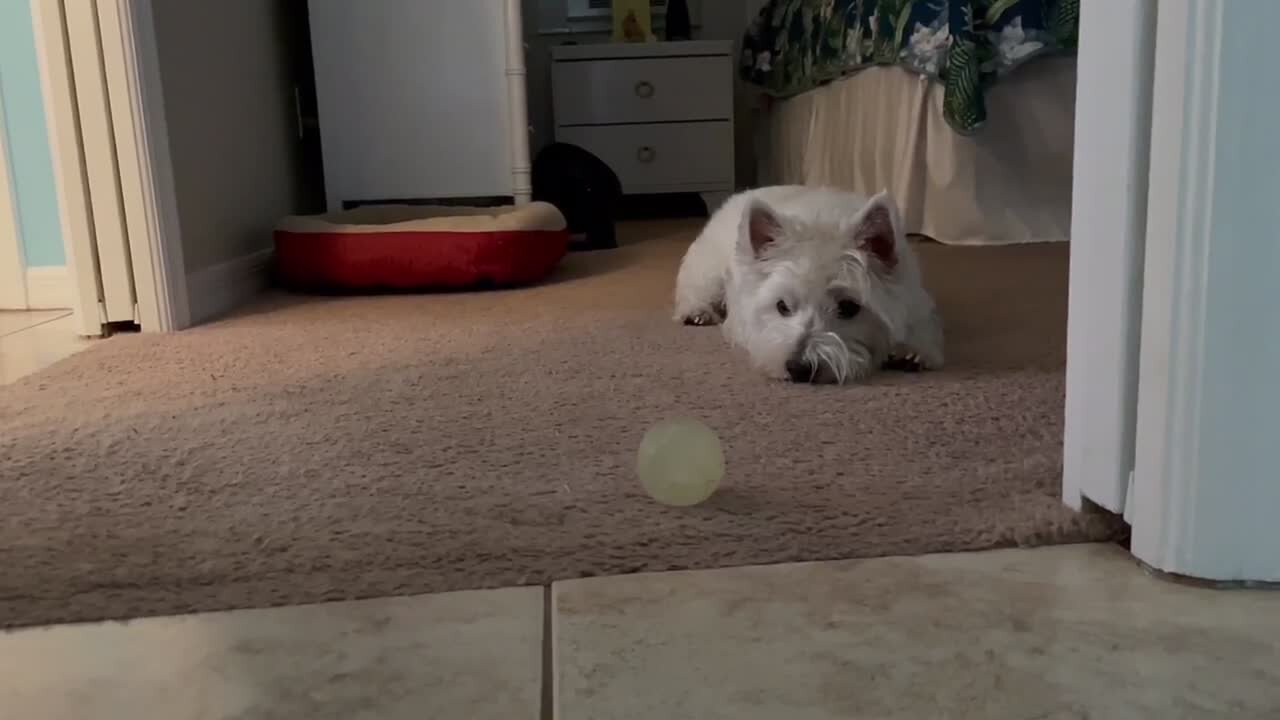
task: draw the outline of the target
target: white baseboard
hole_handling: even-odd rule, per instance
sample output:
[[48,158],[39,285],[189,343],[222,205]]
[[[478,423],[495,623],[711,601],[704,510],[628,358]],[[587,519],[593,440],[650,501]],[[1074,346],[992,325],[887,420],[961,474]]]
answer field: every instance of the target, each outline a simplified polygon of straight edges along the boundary
[[26,285],[27,307],[31,309],[69,309],[75,307],[75,290],[67,266],[42,266],[26,268]]
[[268,287],[270,263],[274,252],[270,248],[187,274],[187,287],[192,325],[202,323],[226,314],[250,300]]

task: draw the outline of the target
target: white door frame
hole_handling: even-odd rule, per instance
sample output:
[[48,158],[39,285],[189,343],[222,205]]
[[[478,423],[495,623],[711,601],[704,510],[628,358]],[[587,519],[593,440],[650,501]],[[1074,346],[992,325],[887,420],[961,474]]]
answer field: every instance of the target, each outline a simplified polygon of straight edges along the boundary
[[[151,0],[117,0],[118,53],[117,82],[113,89],[121,99],[117,125],[131,130],[123,138],[117,130],[117,146],[122,157],[119,161],[128,176],[125,185],[141,242],[134,244],[133,261],[144,331],[149,324],[158,332],[176,331],[191,326],[191,316],[176,192],[174,185]],[[132,162],[124,163],[125,147]],[[145,304],[141,287],[147,287]]]
[[7,151],[7,132],[4,122],[4,101],[0,96],[0,309],[23,309],[28,306],[26,282],[25,255],[23,251],[16,202]]
[[1087,499],[1115,513],[1124,513],[1134,458],[1143,262],[1146,232],[1148,160],[1155,39],[1156,0],[1082,0],[1077,82],[1072,201],[1064,454],[1064,501],[1079,511]]
[[1199,482],[1195,445],[1203,343],[1204,269],[1209,245],[1207,218],[1212,211],[1208,191],[1211,187],[1218,49],[1221,41],[1221,5],[1214,1],[1162,0],[1158,22],[1158,62],[1155,72],[1155,101],[1161,110],[1151,127],[1152,153],[1142,326],[1144,347],[1140,360],[1140,399],[1133,502],[1133,554],[1159,569],[1185,573],[1178,560],[1187,553],[1186,541],[1178,529],[1189,524],[1194,509],[1182,501],[1194,496]]
[[[1208,580],[1280,582],[1279,532],[1272,517],[1280,489],[1254,466],[1262,450],[1252,427],[1210,428],[1211,417],[1223,417],[1223,385],[1215,386],[1216,416],[1205,402],[1207,372],[1222,372],[1206,364],[1212,338],[1205,314],[1211,296],[1220,302],[1233,291],[1219,275],[1210,288],[1211,258],[1232,255],[1211,253],[1211,245],[1273,241],[1271,237],[1229,237],[1215,217],[1220,108],[1237,111],[1244,99],[1219,95],[1225,74],[1239,69],[1222,67],[1226,9],[1256,8],[1272,14],[1258,24],[1268,28],[1277,18],[1275,5],[1221,0],[1160,0],[1157,15],[1154,0],[1083,0],[1082,55],[1094,40],[1085,25],[1103,9],[1110,29],[1110,60],[1103,68],[1082,57],[1073,220],[1064,500],[1080,508],[1085,497],[1126,516],[1133,528],[1131,549],[1136,558],[1159,570]],[[1211,439],[1218,455],[1206,455],[1200,439]],[[1239,453],[1251,453],[1247,463],[1229,467]],[[1247,409],[1250,419],[1263,412],[1260,402]],[[1274,94],[1274,80],[1256,93]],[[1249,207],[1229,209],[1248,216]],[[1274,362],[1264,356],[1252,364]]]
[[[1194,271],[1210,241],[1202,226],[1212,209],[1201,192],[1189,205],[1182,178],[1204,183],[1212,162],[1212,106],[1217,88],[1216,61],[1221,39],[1221,0],[1162,0],[1156,19],[1155,0],[1083,0],[1075,149],[1063,494],[1065,503],[1080,508],[1086,498],[1124,515],[1134,524],[1134,554],[1160,569],[1187,571],[1186,517],[1195,510],[1186,504],[1202,484],[1189,440],[1198,422],[1200,351],[1206,338],[1201,315],[1204,289]],[[144,330],[185,329],[191,321],[150,0],[97,0],[103,43],[103,63],[120,161],[121,184]],[[82,187],[83,163],[68,74],[69,60],[60,24],[64,0],[31,0],[36,11],[47,107],[58,170],[63,228],[72,262],[74,241],[86,232],[88,208]],[[524,139],[522,57],[513,37],[507,40],[511,136]],[[527,191],[527,143],[512,143],[513,194],[520,200]],[[508,26],[519,23],[518,0],[506,0]],[[1100,35],[1104,24],[1130,39]],[[1203,566],[1191,569],[1204,577],[1222,574]],[[86,272],[75,271],[84,293]]]
[[[1280,17],[1280,6],[1255,0],[1161,0],[1158,20],[1147,245],[1143,305],[1133,518],[1132,552],[1144,562],[1165,571],[1215,580],[1280,582],[1280,532],[1274,518],[1280,495],[1280,472],[1266,468],[1276,450],[1270,443],[1274,375],[1273,328],[1256,320],[1265,310],[1241,320],[1252,324],[1232,349],[1258,372],[1242,377],[1229,371],[1222,327],[1210,327],[1209,314],[1221,321],[1220,308],[1259,309],[1231,304],[1273,289],[1261,271],[1274,272],[1274,227],[1242,234],[1238,228],[1262,225],[1275,215],[1274,207],[1234,206],[1236,183],[1251,182],[1246,195],[1256,202],[1260,182],[1247,176],[1249,164],[1276,157],[1273,142],[1256,137],[1265,120],[1275,121],[1275,106],[1256,102],[1257,97],[1275,97],[1277,82],[1264,71],[1250,80],[1252,97],[1222,89],[1241,78],[1239,47],[1251,47]],[[1260,272],[1234,274],[1250,261],[1241,251],[1256,247]],[[1255,162],[1232,155],[1233,145],[1266,153]],[[1244,15],[1261,14],[1243,39],[1236,32]],[[1239,122],[1247,114],[1255,125]],[[1230,125],[1219,128],[1220,114]]]
[[[1127,516],[1134,526],[1134,554],[1159,568],[1181,571],[1176,561],[1190,540],[1179,532],[1181,519],[1194,510],[1183,503],[1203,481],[1188,459],[1190,430],[1198,424],[1196,373],[1205,337],[1200,315],[1203,290],[1193,272],[1209,241],[1205,232],[1192,232],[1211,210],[1204,202],[1186,207],[1180,178],[1197,176],[1183,169],[1212,162],[1212,133],[1204,127],[1218,85],[1214,67],[1221,38],[1221,0],[1162,0],[1153,26],[1154,0],[1083,0],[1081,53],[1108,51],[1106,62],[1083,58],[1077,97],[1076,176],[1074,181],[1063,498],[1078,508],[1086,497]],[[190,314],[150,0],[98,0],[112,113],[122,164],[122,187],[133,245],[143,329],[176,330],[190,326]],[[86,209],[66,181],[83,171],[65,156],[76,157],[78,139],[64,118],[74,117],[65,86],[65,49],[57,50],[60,34],[43,29],[36,38],[45,45],[47,105],[58,157],[65,235],[75,237]],[[1105,3],[1109,22],[1126,24],[1132,43],[1105,43],[1091,22]],[[513,183],[520,197],[527,181],[527,159],[512,156]],[[57,17],[65,0],[32,0],[38,18]],[[520,72],[515,43],[508,44],[508,67],[514,81]],[[513,108],[510,132],[524,136],[519,113]],[[507,0],[509,21],[520,22],[515,0]],[[1190,108],[1184,113],[1151,112],[1151,102],[1162,108]],[[1143,353],[1136,364],[1135,334],[1140,328]],[[521,95],[514,85],[509,90],[513,102]],[[1105,68],[1108,82],[1095,82]]]

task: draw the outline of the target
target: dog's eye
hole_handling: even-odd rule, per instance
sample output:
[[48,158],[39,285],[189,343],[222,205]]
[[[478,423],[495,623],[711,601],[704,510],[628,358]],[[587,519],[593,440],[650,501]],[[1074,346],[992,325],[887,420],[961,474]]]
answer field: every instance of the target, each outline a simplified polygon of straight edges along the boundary
[[784,300],[778,300],[776,306],[777,312],[781,315],[785,317],[791,315],[791,310],[787,304]]
[[837,307],[837,313],[839,318],[844,319],[850,319],[856,316],[861,311],[861,306],[855,301],[847,299],[843,299],[838,302]]

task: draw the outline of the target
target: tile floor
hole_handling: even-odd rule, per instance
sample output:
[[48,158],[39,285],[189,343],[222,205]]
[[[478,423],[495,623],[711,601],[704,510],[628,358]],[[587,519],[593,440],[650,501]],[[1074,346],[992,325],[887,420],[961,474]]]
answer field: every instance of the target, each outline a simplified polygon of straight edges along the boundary
[[249,719],[352,720],[439,718],[537,720],[540,714],[542,609],[543,591],[537,587],[209,614],[27,630],[0,635],[0,717],[36,720],[177,720]]
[[801,720],[871,718],[1280,718],[1280,592],[1202,590],[1151,578],[1116,546],[1080,546],[598,578],[557,584],[550,589],[550,674],[544,674],[544,590],[534,587],[20,630],[0,635],[0,717],[58,720],[162,718],[169,720],[484,718]]
[[0,311],[0,385],[6,384],[37,371],[90,346],[94,341],[78,336],[69,310],[42,310],[38,311]]

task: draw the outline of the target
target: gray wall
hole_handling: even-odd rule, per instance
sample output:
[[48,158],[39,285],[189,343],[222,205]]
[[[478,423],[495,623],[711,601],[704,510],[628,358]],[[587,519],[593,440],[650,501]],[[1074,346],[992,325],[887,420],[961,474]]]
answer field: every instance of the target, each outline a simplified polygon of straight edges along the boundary
[[221,0],[217,2],[152,2],[166,117],[186,269],[188,274],[271,247],[271,231],[278,218],[296,212],[302,185],[285,5],[275,0]]

